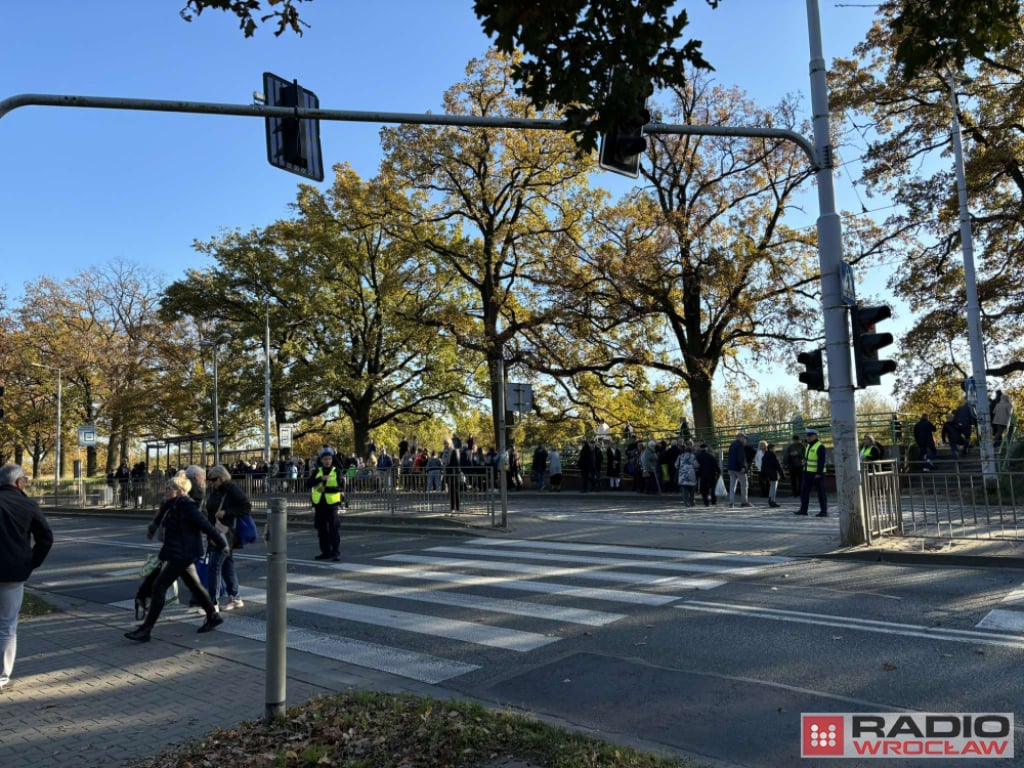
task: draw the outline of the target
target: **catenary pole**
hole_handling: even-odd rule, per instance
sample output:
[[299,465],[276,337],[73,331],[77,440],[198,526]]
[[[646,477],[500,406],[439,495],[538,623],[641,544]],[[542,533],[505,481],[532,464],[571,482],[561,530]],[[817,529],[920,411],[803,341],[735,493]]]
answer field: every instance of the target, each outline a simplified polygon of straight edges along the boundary
[[981,315],[977,287],[973,245],[972,227],[968,204],[962,144],[962,135],[958,115],[958,100],[955,88],[955,80],[951,75],[949,85],[951,93],[952,119],[951,135],[954,151],[956,184],[958,196],[960,231],[964,267],[967,307],[967,325],[973,377],[977,394],[976,414],[978,422],[980,460],[983,475],[987,481],[995,481],[996,473],[991,416],[989,409],[987,381],[981,326]]

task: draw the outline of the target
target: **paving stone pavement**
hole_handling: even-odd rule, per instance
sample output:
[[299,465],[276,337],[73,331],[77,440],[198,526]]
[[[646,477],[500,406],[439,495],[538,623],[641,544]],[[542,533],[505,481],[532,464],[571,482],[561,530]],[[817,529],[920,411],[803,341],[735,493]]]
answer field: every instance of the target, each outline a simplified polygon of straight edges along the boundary
[[[124,611],[45,594],[61,608],[59,612],[19,622],[18,653],[12,684],[0,693],[0,765],[4,768],[109,768],[131,764],[202,737],[210,731],[261,718],[265,711],[265,644],[232,636],[195,633],[201,618],[168,609],[148,643],[134,644],[120,637],[127,627]],[[428,694],[425,687],[388,681],[377,673],[324,668],[323,659],[301,659],[302,654],[289,652],[289,673],[286,690],[288,707],[321,695],[357,688]]]

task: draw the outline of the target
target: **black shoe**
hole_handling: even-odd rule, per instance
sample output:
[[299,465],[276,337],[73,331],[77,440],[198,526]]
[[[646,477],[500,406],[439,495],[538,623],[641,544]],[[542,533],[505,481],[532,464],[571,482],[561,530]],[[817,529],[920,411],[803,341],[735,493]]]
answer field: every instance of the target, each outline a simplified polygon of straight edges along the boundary
[[224,622],[223,617],[217,612],[212,614],[208,614],[205,622],[197,631],[197,633],[206,633],[211,631]]
[[331,555],[322,553],[314,557],[314,559],[318,561],[322,561],[330,559]]
[[342,559],[341,558],[339,553],[334,553],[330,558],[333,562],[338,562]]
[[774,508],[780,506],[774,501],[769,501],[768,504],[768,506]]
[[802,516],[807,516],[809,512],[803,511],[796,511],[792,514]]
[[125,638],[138,642],[147,642],[151,639],[150,630],[149,628],[143,626],[124,634]]
[[828,513],[826,512],[820,512],[815,515],[817,517],[828,517]]

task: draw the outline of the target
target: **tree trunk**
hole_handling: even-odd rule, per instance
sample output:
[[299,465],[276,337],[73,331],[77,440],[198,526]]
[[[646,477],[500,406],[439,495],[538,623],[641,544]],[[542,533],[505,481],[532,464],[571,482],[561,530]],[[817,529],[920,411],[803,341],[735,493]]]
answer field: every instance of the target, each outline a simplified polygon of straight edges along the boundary
[[697,441],[706,440],[712,436],[715,428],[712,404],[712,381],[702,378],[693,378],[688,380],[689,392],[693,411],[694,427],[694,436]]

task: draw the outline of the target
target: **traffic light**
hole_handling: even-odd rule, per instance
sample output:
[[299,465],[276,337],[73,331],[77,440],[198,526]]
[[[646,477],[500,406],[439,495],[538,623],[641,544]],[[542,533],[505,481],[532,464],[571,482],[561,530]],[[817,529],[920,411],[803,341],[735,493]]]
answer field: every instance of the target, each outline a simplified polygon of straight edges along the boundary
[[805,371],[799,374],[799,382],[806,384],[808,390],[815,391],[826,391],[824,367],[823,349],[819,348],[810,352],[804,352],[797,355],[797,362],[805,367]]
[[647,148],[647,143],[643,133],[644,126],[651,121],[651,115],[646,105],[646,98],[653,89],[648,85],[641,96],[634,118],[617,125],[610,131],[601,135],[599,154],[599,166],[604,169],[635,178],[639,176],[640,159]]
[[[314,119],[286,118],[266,118],[266,128],[268,160],[272,166],[321,182],[324,177],[319,131],[319,121]],[[289,82],[266,71],[263,76],[264,82],[264,93],[267,106],[313,109],[319,109],[319,99],[314,93],[299,86],[297,81]]]
[[896,370],[896,362],[890,359],[879,359],[878,353],[880,349],[893,343],[893,336],[889,333],[876,333],[876,324],[892,316],[891,308],[885,304],[876,306],[857,306],[851,311],[852,327],[852,342],[857,385],[862,388],[881,384],[881,376]]

